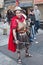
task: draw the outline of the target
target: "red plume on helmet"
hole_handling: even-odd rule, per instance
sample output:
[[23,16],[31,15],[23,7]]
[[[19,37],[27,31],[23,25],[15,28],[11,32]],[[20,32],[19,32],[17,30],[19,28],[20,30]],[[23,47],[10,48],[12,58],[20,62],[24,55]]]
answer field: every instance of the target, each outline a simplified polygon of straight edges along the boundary
[[16,0],[16,6],[19,6],[19,0]]

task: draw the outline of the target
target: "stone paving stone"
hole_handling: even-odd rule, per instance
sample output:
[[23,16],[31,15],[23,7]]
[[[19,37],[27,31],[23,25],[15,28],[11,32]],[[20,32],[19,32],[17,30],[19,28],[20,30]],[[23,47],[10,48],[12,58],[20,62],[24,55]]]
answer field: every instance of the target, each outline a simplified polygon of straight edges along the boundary
[[[24,64],[22,64],[22,65],[43,65],[43,35],[41,35],[43,32],[42,30],[39,30],[39,34],[38,34],[39,36],[38,36],[37,40],[39,41],[39,44],[35,44],[33,41],[31,49],[30,49],[31,51],[30,51],[32,53],[33,57],[30,58],[25,58],[24,56],[26,56],[24,55],[24,51],[21,52],[22,53],[22,60]],[[17,62],[13,59],[3,54],[3,53],[0,52],[0,65],[21,65],[21,64],[17,64]],[[8,40],[8,36],[4,36],[2,35],[2,31],[0,32],[0,47],[7,44],[8,41],[7,40]],[[15,58],[17,57],[17,55],[16,56],[14,54]],[[40,36],[41,35],[41,36]],[[41,38],[42,38],[42,39]]]
[[8,57],[0,52],[0,65],[17,65],[17,62]]
[[0,35],[0,46],[6,45],[8,42],[8,36],[4,35]]

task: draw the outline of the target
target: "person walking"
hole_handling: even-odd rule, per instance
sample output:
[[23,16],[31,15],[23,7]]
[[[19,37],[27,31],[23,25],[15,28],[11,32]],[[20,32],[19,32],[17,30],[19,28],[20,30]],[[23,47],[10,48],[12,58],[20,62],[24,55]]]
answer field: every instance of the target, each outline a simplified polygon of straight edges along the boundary
[[30,24],[31,28],[30,37],[30,41],[33,41],[35,36],[35,16],[33,10],[33,8],[31,9],[30,10],[29,16],[30,20]]
[[35,30],[37,34],[38,32],[39,27],[40,29],[40,18],[41,14],[40,11],[37,6],[34,6],[34,12],[36,21],[35,22]]

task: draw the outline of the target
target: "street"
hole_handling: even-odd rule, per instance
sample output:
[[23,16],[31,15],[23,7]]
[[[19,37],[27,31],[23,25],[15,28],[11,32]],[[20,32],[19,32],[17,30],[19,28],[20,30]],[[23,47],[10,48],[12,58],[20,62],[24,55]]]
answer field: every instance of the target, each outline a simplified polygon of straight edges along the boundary
[[[34,56],[27,58],[25,56],[25,52],[26,51],[22,50],[21,51],[22,63],[23,61],[22,65],[43,65],[43,30],[39,29],[39,32],[36,37],[38,39],[34,40],[35,41],[31,43],[33,44],[30,46],[30,53]],[[8,35],[2,35],[3,32],[0,28],[0,65],[20,65],[22,64],[18,64],[17,61],[17,54],[12,52],[8,50],[7,46],[8,42]],[[36,41],[40,42],[37,44],[34,42]]]

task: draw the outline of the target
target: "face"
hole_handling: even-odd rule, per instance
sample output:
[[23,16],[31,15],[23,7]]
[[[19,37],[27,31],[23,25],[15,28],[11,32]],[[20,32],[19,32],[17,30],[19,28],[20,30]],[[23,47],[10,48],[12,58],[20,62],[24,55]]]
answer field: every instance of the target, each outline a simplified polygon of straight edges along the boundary
[[39,8],[36,6],[33,8],[36,10]]
[[16,16],[20,18],[21,16],[21,11],[16,11]]

